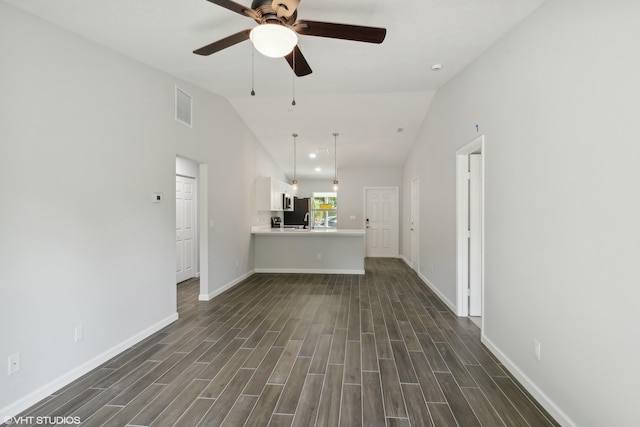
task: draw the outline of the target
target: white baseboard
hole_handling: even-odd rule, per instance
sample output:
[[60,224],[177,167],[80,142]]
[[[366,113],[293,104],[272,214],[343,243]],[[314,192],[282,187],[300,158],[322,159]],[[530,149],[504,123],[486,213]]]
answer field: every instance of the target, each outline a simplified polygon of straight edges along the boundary
[[256,268],[256,273],[296,273],[319,274],[338,274],[361,275],[365,275],[365,269],[315,269],[293,268]]
[[58,390],[67,385],[101,365],[109,360],[155,333],[178,319],[178,314],[177,312],[162,320],[129,338],[90,360],[57,378],[52,381],[4,408],[0,409],[0,422],[4,422],[4,420],[13,417],[49,396]]
[[577,427],[577,424],[574,422],[525,374],[488,338],[482,332],[481,341],[504,365],[507,369],[536,400],[560,425],[565,426]]
[[433,285],[423,274],[418,272],[418,275],[422,281],[426,283],[426,284],[439,298],[453,313],[457,313],[456,309],[455,304],[454,304],[446,298],[442,292]]
[[201,301],[210,301],[216,296],[232,288],[244,280],[248,278],[254,274],[257,270],[252,270],[239,277],[208,294],[200,294],[198,299]]
[[400,256],[400,257],[405,263],[406,264],[410,267],[412,267],[410,260],[409,260],[403,255]]

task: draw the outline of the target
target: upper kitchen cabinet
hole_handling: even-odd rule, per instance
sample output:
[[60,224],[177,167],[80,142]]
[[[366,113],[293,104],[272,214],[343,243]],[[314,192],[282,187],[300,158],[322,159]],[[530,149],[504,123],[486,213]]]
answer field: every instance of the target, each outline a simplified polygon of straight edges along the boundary
[[257,207],[257,211],[289,211],[293,210],[293,203],[294,191],[292,186],[288,184],[270,177],[258,177],[256,185]]

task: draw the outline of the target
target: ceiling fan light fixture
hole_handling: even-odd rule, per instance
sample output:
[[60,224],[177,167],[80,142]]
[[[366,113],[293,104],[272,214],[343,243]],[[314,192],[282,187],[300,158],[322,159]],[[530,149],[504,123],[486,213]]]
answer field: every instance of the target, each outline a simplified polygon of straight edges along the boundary
[[250,39],[257,51],[268,57],[277,58],[283,57],[289,54],[297,44],[297,34],[291,29],[279,24],[274,24],[266,23],[253,28],[250,33]]

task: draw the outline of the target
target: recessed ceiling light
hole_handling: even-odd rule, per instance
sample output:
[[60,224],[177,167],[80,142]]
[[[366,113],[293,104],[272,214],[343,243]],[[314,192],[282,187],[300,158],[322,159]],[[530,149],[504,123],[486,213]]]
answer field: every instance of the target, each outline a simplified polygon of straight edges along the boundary
[[320,167],[316,167],[315,170],[317,172],[321,172],[322,169]]
[[432,70],[437,71],[443,68],[442,64],[435,64],[431,66]]
[[313,152],[309,154],[309,158],[314,159],[318,156],[317,155],[315,152]]

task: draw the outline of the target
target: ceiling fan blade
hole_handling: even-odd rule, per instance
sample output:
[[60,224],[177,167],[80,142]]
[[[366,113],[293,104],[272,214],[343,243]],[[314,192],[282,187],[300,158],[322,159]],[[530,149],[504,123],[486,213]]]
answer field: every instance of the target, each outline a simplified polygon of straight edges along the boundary
[[285,56],[285,58],[293,70],[296,76],[300,77],[308,75],[312,73],[312,71],[308,63],[304,57],[298,46],[295,46],[291,53]]
[[245,6],[234,2],[230,0],[206,0],[208,1],[222,7],[242,15],[252,17],[256,14],[251,8]]
[[251,30],[247,29],[224,38],[210,44],[193,51],[193,53],[200,55],[207,56],[244,41],[248,39],[250,34]]
[[299,20],[294,23],[293,28],[299,34],[304,35],[333,38],[363,42],[376,43],[382,43],[386,35],[386,28],[371,27],[323,22],[302,20]]

